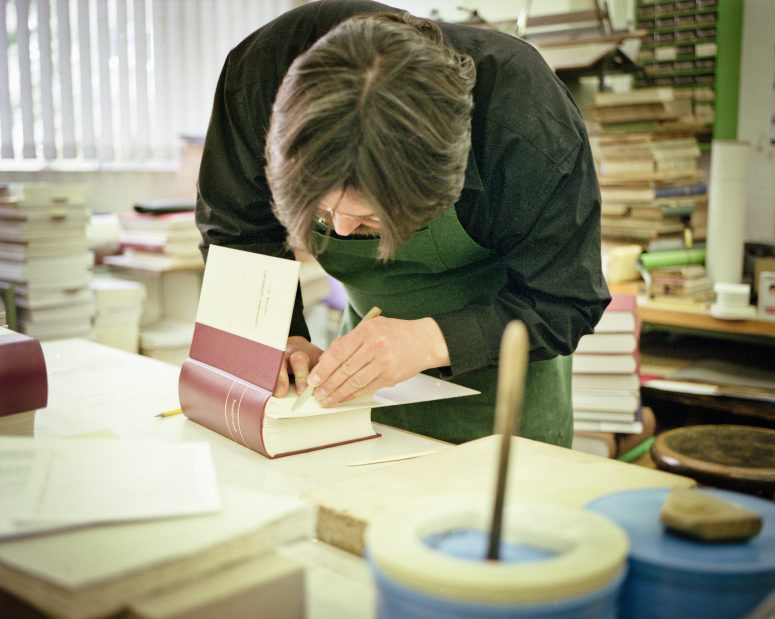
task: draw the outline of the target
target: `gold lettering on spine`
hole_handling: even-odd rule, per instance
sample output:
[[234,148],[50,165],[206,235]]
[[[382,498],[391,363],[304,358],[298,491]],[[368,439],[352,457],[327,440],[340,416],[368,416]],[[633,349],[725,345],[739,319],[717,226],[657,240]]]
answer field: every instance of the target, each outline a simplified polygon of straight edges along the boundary
[[241,440],[235,436],[235,431],[239,431],[239,404],[246,390],[245,388],[238,397],[232,397],[232,391],[237,383],[232,381],[227,392],[224,402],[224,411],[223,409],[225,423],[231,439],[248,447],[240,431],[240,436]]
[[241,425],[241,411],[242,401],[249,388],[250,387],[245,387],[240,395],[238,403],[235,399],[236,408],[235,427],[240,435],[241,441],[244,445],[250,447],[247,442],[242,432]]
[[232,429],[230,422],[229,407],[229,403],[232,389],[236,383],[235,381],[232,381],[227,392],[226,397],[224,401],[224,416],[225,424],[229,433],[229,437],[233,440],[236,440],[233,434]]

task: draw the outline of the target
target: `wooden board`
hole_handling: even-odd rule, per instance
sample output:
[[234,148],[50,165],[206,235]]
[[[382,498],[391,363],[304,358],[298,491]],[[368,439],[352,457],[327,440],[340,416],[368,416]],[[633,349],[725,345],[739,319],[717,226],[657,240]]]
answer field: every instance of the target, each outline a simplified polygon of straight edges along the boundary
[[[498,450],[498,436],[490,436],[460,445],[445,448],[436,453],[412,460],[396,463],[359,476],[325,485],[307,492],[303,497],[318,505],[316,533],[320,540],[358,555],[363,553],[363,533],[369,522],[378,514],[398,504],[429,496],[456,493],[475,494],[490,493],[494,490],[496,461]],[[513,437],[506,500],[522,497],[580,507],[599,496],[620,490],[645,487],[692,487],[696,483],[688,478],[526,439]]]

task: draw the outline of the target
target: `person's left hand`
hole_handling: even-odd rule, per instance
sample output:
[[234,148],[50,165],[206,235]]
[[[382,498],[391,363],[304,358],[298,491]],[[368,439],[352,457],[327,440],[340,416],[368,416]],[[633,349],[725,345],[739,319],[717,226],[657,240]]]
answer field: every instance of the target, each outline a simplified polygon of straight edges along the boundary
[[290,336],[287,342],[283,363],[280,370],[273,395],[277,397],[284,397],[290,390],[290,374],[294,377],[296,392],[300,394],[306,387],[310,368],[317,362],[323,351],[301,336]]
[[449,365],[449,354],[441,330],[432,318],[424,318],[416,320],[401,320],[379,316],[361,323],[349,333],[334,340],[315,365],[307,382],[315,387],[315,398],[326,407],[387,386],[392,386],[417,374],[425,369]]

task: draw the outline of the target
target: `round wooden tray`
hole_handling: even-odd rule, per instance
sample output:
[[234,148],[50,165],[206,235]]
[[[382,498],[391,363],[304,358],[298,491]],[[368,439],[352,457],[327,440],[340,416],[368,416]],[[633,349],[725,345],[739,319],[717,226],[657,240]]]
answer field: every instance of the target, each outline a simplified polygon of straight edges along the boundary
[[775,497],[775,430],[748,426],[719,424],[688,426],[669,430],[658,435],[652,447],[652,457],[658,469],[690,477],[705,485],[741,491],[771,498]]

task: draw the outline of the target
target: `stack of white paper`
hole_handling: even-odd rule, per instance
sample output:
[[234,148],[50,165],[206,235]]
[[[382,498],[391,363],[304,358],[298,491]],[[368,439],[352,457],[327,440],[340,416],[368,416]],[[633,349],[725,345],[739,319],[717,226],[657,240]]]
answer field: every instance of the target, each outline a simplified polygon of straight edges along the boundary
[[216,512],[222,506],[208,442],[168,443],[162,441],[97,439],[34,439],[30,437],[0,437],[0,503],[4,506],[0,515],[0,538],[96,524],[163,518]]

